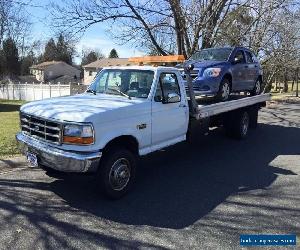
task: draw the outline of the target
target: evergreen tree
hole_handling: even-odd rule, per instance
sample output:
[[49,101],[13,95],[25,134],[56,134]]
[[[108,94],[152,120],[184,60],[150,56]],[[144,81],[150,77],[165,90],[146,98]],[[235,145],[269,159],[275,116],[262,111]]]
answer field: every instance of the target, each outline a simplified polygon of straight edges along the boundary
[[72,64],[72,54],[71,49],[73,49],[69,45],[65,40],[62,34],[60,34],[60,35],[57,42],[56,46],[57,50],[57,60],[59,61],[63,61],[69,64]]
[[113,48],[110,52],[109,57],[110,58],[119,58],[117,51]]
[[105,57],[103,53],[99,50],[83,49],[82,54],[82,60],[81,65],[86,65],[97,60]]
[[83,58],[82,59],[82,63],[81,63],[82,65],[86,65],[97,60],[98,58],[96,52],[92,51],[90,51],[86,56],[85,54]]
[[58,59],[58,55],[57,48],[55,42],[53,38],[51,38],[47,43],[45,47],[45,51],[43,57],[43,61],[54,61]]
[[19,56],[17,47],[15,43],[12,38],[7,38],[7,39],[3,41],[2,49],[3,65],[3,73],[11,76],[12,75],[17,75],[20,73],[20,69]]
[[26,75],[30,74],[30,68],[29,70],[30,66],[32,66],[36,61],[36,59],[34,53],[31,51],[30,51],[27,56],[22,59],[21,62],[21,75]]

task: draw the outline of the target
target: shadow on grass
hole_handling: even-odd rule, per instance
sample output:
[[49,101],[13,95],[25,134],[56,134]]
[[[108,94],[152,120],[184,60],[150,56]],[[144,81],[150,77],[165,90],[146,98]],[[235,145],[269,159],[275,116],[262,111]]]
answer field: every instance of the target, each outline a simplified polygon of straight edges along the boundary
[[19,111],[21,105],[13,104],[1,104],[0,102],[0,112],[10,112]]

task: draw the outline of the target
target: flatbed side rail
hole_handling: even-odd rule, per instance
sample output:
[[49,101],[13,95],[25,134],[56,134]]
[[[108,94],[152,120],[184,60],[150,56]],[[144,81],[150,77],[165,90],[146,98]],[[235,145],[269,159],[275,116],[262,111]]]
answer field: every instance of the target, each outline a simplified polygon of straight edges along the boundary
[[247,97],[235,100],[217,103],[213,104],[205,105],[198,105],[197,111],[197,115],[194,115],[196,119],[200,119],[205,118],[216,115],[226,112],[245,107],[260,103],[262,103],[271,100],[271,94],[269,93],[265,93],[267,94],[263,94],[255,96]]

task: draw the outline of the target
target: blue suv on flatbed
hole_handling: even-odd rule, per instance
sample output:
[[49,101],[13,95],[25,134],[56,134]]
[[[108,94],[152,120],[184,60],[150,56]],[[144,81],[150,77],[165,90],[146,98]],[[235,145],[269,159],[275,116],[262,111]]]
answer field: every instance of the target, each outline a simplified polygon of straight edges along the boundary
[[[218,100],[225,101],[229,98],[230,93],[245,91],[249,92],[253,95],[259,95],[262,91],[262,69],[260,64],[253,52],[246,48],[242,47],[225,47],[223,48],[211,48],[198,51],[194,54],[182,65],[178,65],[180,68],[193,64],[194,68],[191,72],[191,76],[193,80],[193,87],[194,91],[197,96],[212,96],[217,97]],[[183,70],[182,75],[185,80],[186,77]]]

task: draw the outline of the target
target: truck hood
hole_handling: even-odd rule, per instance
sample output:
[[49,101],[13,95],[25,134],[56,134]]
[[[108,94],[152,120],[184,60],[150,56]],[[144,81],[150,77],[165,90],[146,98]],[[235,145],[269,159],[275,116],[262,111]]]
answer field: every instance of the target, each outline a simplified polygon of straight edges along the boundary
[[[136,116],[139,111],[149,112],[144,108],[142,108],[143,104],[147,103],[147,99],[129,99],[123,96],[100,94],[95,95],[91,93],[78,94],[80,95],[61,97],[53,98],[35,101],[25,104],[21,107],[20,111],[30,115],[41,117],[48,119],[53,119],[62,121],[85,122],[92,122],[101,115],[103,118],[104,114],[110,118],[107,120],[114,120],[122,118],[125,115],[129,116],[133,111]],[[132,106],[136,106],[133,109]],[[137,107],[140,106],[140,109]],[[122,111],[118,110],[122,109]]]

